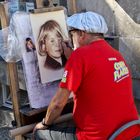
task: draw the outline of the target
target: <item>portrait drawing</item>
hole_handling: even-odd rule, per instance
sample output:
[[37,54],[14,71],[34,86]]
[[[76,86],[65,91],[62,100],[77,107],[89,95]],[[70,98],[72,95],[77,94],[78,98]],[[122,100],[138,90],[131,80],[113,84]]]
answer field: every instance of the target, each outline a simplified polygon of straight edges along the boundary
[[30,16],[32,29],[36,48],[40,74],[41,80],[42,83],[46,83],[58,80],[60,80],[63,74],[65,63],[66,65],[67,57],[64,53],[64,46],[65,48],[69,45],[68,42],[68,33],[65,18],[64,10],[63,9],[61,10],[48,12],[38,13],[31,13]]

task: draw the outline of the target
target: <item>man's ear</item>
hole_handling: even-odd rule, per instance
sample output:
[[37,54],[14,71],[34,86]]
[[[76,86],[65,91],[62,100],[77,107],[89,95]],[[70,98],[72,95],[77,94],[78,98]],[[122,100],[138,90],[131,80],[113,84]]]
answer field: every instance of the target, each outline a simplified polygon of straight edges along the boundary
[[84,31],[80,31],[80,39],[84,40],[86,36],[85,32]]

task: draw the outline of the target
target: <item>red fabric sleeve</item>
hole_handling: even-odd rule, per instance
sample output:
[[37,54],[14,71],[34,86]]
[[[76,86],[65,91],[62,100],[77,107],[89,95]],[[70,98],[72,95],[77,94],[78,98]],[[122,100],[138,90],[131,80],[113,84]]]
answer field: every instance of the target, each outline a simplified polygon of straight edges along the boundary
[[82,80],[83,72],[82,58],[80,57],[81,56],[76,54],[78,53],[73,52],[67,63],[65,67],[65,69],[62,79],[60,83],[60,87],[62,88],[66,88],[71,91],[76,92]]

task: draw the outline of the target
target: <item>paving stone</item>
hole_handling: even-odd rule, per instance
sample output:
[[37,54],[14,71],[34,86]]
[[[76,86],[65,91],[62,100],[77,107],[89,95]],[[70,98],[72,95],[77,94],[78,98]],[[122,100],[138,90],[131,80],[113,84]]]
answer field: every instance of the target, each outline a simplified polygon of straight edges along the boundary
[[9,130],[13,129],[10,127],[1,127],[0,130],[0,140],[15,140],[11,138],[9,134]]

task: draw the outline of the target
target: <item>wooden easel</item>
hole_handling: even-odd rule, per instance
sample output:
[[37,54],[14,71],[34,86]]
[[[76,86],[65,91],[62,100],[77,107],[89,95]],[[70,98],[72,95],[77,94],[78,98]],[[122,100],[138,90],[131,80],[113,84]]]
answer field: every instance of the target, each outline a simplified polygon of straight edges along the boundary
[[[17,63],[7,63],[8,71],[7,73],[9,73],[10,90],[11,98],[12,96],[13,110],[15,119],[17,127],[20,127],[21,126],[21,122],[19,108],[20,104],[19,106],[19,100],[18,96],[19,98],[18,89],[19,91],[18,82],[16,64]],[[6,16],[5,7],[4,9],[4,4],[0,4],[0,17],[2,28],[6,28],[8,25],[8,20]],[[18,140],[22,140],[22,138],[23,137],[19,136],[15,138]]]
[[[76,0],[67,0],[67,1],[69,4],[69,10],[71,13],[72,14],[76,13],[77,11]],[[35,0],[35,5],[36,9],[39,9],[44,8],[43,4],[43,0]],[[52,7],[53,5],[53,0],[49,0],[50,6],[48,7]]]
[[76,0],[71,0],[71,11],[74,13],[78,12],[77,11],[76,4]]

